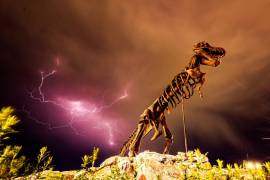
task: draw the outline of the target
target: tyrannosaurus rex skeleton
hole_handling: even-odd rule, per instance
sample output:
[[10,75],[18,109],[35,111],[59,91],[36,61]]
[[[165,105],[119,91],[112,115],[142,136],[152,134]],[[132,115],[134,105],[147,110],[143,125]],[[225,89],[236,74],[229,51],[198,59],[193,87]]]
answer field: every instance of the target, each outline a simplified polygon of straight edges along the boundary
[[128,156],[134,156],[138,153],[140,144],[141,138],[149,133],[154,128],[154,134],[150,141],[153,141],[159,137],[162,133],[162,131],[158,130],[160,124],[163,130],[163,134],[165,138],[165,147],[163,153],[168,153],[173,140],[173,137],[166,123],[165,116],[166,109],[168,113],[180,103],[184,99],[189,99],[194,93],[194,89],[198,86],[200,97],[202,97],[201,88],[205,81],[205,73],[200,72],[200,65],[206,65],[215,67],[220,64],[220,58],[225,55],[225,51],[223,48],[210,46],[209,43],[203,41],[198,43],[193,46],[193,51],[196,53],[192,57],[187,68],[175,76],[169,85],[165,88],[163,92],[140,116],[139,124],[134,130],[127,141],[124,144],[120,152],[120,156],[124,156],[127,150],[129,150]]

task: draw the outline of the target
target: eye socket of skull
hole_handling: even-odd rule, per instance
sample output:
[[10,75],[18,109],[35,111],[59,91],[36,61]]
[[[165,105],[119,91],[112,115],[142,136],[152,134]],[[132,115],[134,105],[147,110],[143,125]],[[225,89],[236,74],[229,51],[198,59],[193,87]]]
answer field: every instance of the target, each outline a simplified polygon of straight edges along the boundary
[[205,48],[202,48],[203,51],[207,53],[211,53],[210,52],[209,48],[203,47]]
[[204,42],[203,46],[206,47],[211,47],[209,43],[205,42]]
[[197,48],[210,47],[211,47],[210,44],[204,41],[200,42],[199,42],[193,45],[195,46],[192,47]]

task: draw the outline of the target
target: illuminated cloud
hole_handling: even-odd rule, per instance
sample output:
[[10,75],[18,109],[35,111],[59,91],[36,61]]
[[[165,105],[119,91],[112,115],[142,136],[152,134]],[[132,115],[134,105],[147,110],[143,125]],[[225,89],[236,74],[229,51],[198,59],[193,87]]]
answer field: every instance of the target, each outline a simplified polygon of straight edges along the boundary
[[[64,138],[70,137],[69,143],[81,142],[83,138],[76,136],[73,131],[78,129],[90,135],[98,135],[98,142],[109,143],[108,137],[111,131],[117,146],[113,149],[117,151],[136,125],[140,115],[162,91],[175,75],[185,67],[193,54],[191,48],[194,43],[204,40],[214,45],[225,47],[227,54],[218,68],[202,67],[202,71],[206,73],[206,82],[203,88],[204,99],[202,102],[197,94],[185,103],[190,147],[199,147],[212,154],[224,154],[224,149],[241,155],[250,152],[263,156],[269,153],[269,140],[261,141],[261,137],[269,137],[270,97],[269,93],[270,43],[270,25],[266,17],[270,17],[269,0],[253,1],[240,0],[216,1],[167,1],[163,0],[149,1],[68,1],[64,3],[60,1],[29,1],[17,2],[3,1],[0,8],[1,69],[0,74],[2,86],[0,96],[2,105],[14,105],[19,109],[24,105],[43,126],[37,133],[37,138],[52,134],[56,137],[61,136],[47,131],[47,127],[60,127],[59,131]],[[166,118],[175,138],[172,153],[183,149],[182,127],[179,118],[179,108]],[[31,100],[25,93],[24,88],[38,87],[40,79],[37,73],[41,68],[45,74],[56,68],[57,73],[47,79],[43,91],[45,95],[44,101],[53,101],[44,104],[37,88]],[[147,141],[142,141],[148,145],[143,148],[157,150],[164,145],[159,142],[151,144]],[[34,124],[29,123],[25,131],[32,132]],[[99,132],[89,131],[96,124],[102,124],[95,129]],[[63,128],[73,126],[72,132]],[[97,143],[90,139],[87,144]],[[55,147],[59,146],[59,142],[55,142]],[[263,128],[269,131],[261,132]]]
[[[86,100],[71,100],[65,97],[58,97],[55,99],[51,99],[47,97],[45,92],[43,92],[44,85],[47,79],[52,78],[52,76],[56,74],[56,70],[53,70],[47,73],[40,72],[41,77],[38,87],[33,89],[32,91],[28,91],[30,98],[35,101],[42,104],[49,104],[65,111],[68,115],[68,119],[64,121],[64,124],[60,125],[54,125],[47,121],[41,121],[36,118],[31,116],[31,111],[24,109],[24,112],[33,120],[37,123],[47,126],[51,130],[65,128],[69,127],[73,130],[75,134],[80,135],[94,135],[88,132],[93,132],[93,129],[98,129],[104,131],[101,133],[97,133],[93,136],[97,138],[107,139],[107,143],[111,146],[115,145],[115,132],[120,131],[113,125],[115,120],[107,117],[103,111],[110,108],[115,104],[127,98],[128,96],[127,91],[124,89],[124,93],[110,103],[102,105],[98,105],[95,103],[90,102]],[[84,122],[83,129],[82,131],[81,128],[80,122]],[[56,58],[56,63],[59,67],[59,60],[60,59]],[[85,124],[87,121],[90,125]],[[50,113],[56,113],[55,111]]]

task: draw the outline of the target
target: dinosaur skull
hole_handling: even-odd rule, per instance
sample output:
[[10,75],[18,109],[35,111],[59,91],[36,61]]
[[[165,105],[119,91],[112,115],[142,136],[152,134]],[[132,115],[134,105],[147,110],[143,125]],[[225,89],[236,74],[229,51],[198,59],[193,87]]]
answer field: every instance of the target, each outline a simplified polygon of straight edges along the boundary
[[197,54],[199,54],[209,59],[208,57],[209,57],[215,60],[219,60],[221,58],[225,56],[225,49],[224,49],[220,47],[213,47],[208,43],[204,41],[198,43],[193,46],[193,51]]

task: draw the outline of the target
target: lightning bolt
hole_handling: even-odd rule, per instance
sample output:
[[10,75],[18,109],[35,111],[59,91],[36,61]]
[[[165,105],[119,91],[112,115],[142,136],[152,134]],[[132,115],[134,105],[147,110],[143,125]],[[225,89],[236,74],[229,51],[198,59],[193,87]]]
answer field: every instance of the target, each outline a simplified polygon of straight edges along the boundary
[[32,91],[28,91],[28,93],[32,99],[40,102],[41,103],[50,103],[56,105],[56,106],[60,106],[61,105],[52,100],[48,100],[46,99],[44,94],[42,90],[43,84],[44,86],[44,81],[48,78],[56,73],[56,70],[54,70],[50,72],[46,74],[45,75],[43,71],[40,72],[41,78],[40,85],[39,83],[38,90],[39,96],[35,96],[34,93],[35,91],[35,87]]
[[[32,91],[26,90],[30,98],[35,101],[39,103],[43,103],[50,104],[59,108],[63,110],[70,115],[69,121],[64,124],[56,126],[49,122],[41,121],[34,117],[30,111],[25,108],[25,105],[22,110],[29,118],[33,120],[37,123],[48,127],[49,130],[64,128],[71,128],[73,132],[77,135],[85,136],[76,127],[74,127],[74,123],[80,121],[76,118],[84,116],[87,117],[83,119],[89,120],[89,115],[91,116],[91,120],[96,122],[96,126],[91,128],[103,129],[107,131],[108,136],[107,140],[109,145],[115,145],[114,136],[114,128],[111,122],[107,121],[101,120],[102,118],[100,114],[103,110],[110,108],[115,104],[127,98],[129,93],[125,90],[123,94],[108,104],[97,106],[96,104],[85,101],[78,100],[74,101],[75,100],[70,100],[64,97],[59,97],[56,99],[48,99],[43,91],[44,85],[47,79],[55,75],[58,72],[55,70],[53,70],[47,73],[40,71],[40,82],[38,87],[32,89]],[[59,59],[56,59],[57,65],[59,65]]]

